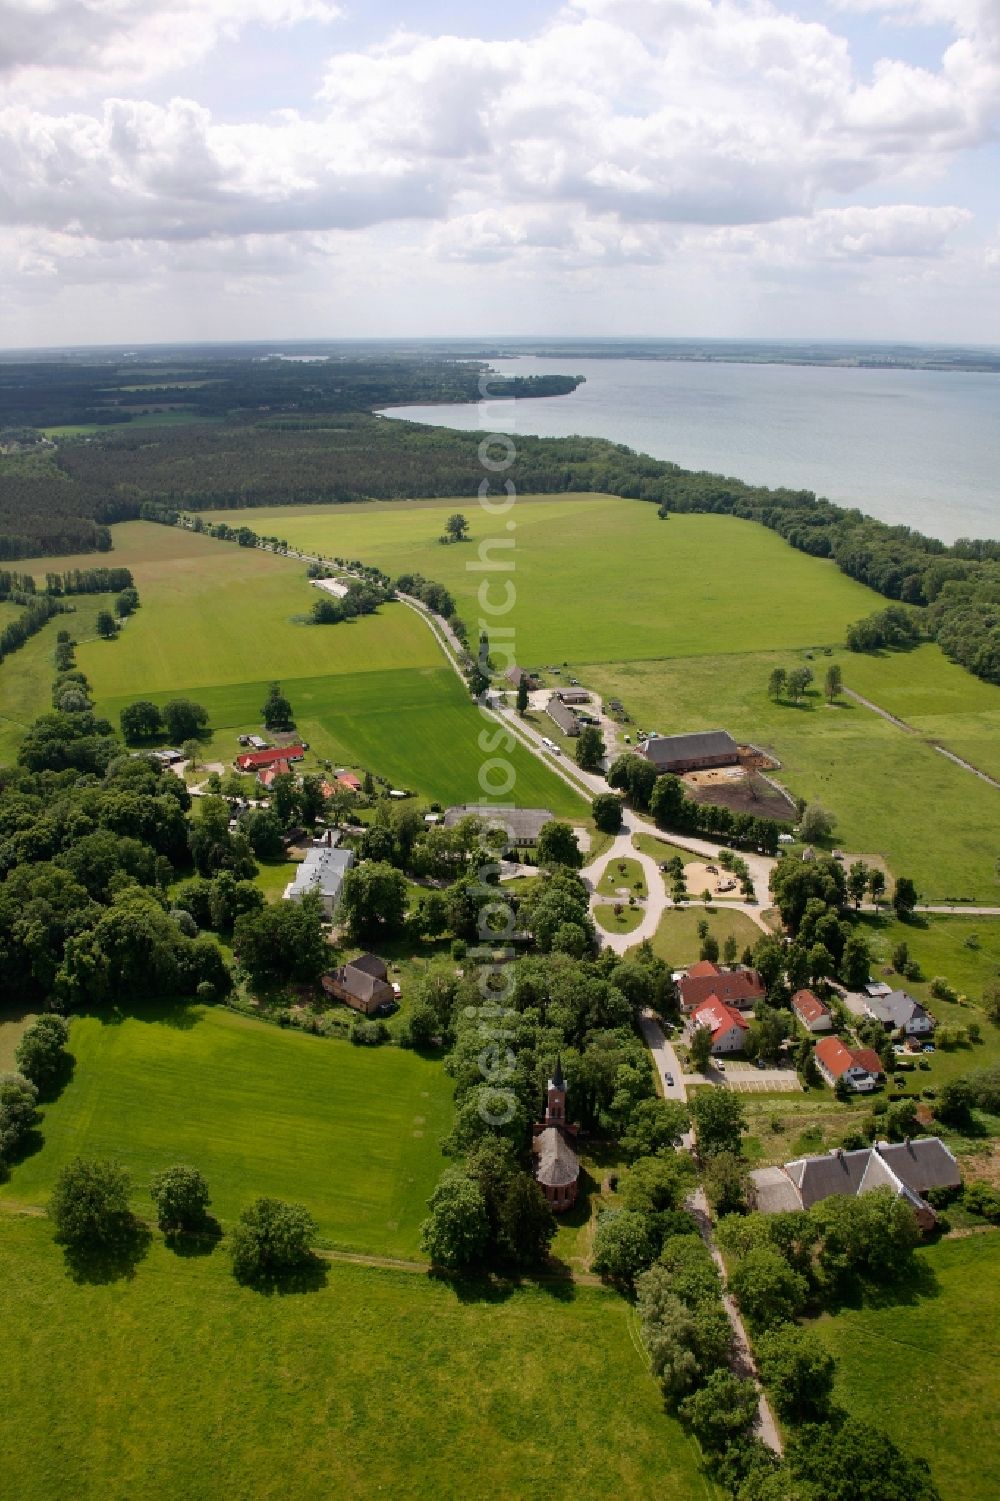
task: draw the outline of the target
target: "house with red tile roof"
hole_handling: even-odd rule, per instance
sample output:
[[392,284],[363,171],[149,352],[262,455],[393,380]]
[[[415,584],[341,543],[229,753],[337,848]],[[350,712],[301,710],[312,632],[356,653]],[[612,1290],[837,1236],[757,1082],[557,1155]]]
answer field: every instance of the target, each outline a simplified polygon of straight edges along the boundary
[[879,1054],[870,1048],[849,1048],[837,1037],[832,1036],[823,1039],[816,1045],[814,1056],[821,1075],[831,1087],[835,1087],[839,1080],[843,1079],[849,1088],[857,1092],[870,1092],[879,1086],[884,1078],[884,1070]]
[[279,760],[270,767],[266,767],[257,773],[257,780],[264,789],[269,789],[277,776],[291,773],[290,763],[286,760]]
[[737,1009],[728,1005],[716,996],[712,996],[697,1007],[691,1015],[692,1025],[709,1028],[712,1036],[711,1051],[714,1055],[742,1052],[746,1032],[749,1028],[749,1023]]
[[340,787],[353,792],[360,792],[362,789],[362,782],[352,773],[348,772],[344,772],[337,775],[336,781]]
[[811,991],[803,988],[793,995],[791,1004],[794,1014],[811,1033],[832,1031],[833,1020],[830,1008]]
[[689,968],[678,984],[682,1010],[690,1014],[700,1004],[712,997],[739,1008],[748,1009],[765,998],[766,990],[758,971],[745,967],[721,968],[710,961],[703,960]]
[[304,759],[305,749],[302,744],[294,745],[244,753],[238,756],[235,764],[240,771],[258,771],[275,766],[279,762],[296,762]]

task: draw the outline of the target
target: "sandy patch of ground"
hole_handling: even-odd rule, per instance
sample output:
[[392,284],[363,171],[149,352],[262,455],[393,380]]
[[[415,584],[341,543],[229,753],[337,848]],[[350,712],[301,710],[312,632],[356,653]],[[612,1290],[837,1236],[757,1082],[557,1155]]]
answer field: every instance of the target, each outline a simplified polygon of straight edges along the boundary
[[712,871],[707,863],[694,862],[685,865],[685,879],[690,897],[697,899],[706,888],[715,897],[741,900],[741,892],[739,883],[734,875],[719,868]]

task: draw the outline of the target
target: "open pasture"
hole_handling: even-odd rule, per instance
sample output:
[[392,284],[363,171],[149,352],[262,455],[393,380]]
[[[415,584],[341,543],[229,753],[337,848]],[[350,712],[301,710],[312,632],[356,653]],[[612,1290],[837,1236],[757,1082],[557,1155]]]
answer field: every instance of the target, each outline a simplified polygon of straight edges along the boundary
[[[842,640],[847,624],[879,607],[881,598],[838,572],[833,564],[794,552],[780,537],[755,524],[717,515],[678,515],[660,522],[654,505],[601,495],[569,495],[556,498],[519,497],[508,518],[488,518],[474,499],[273,509],[212,514],[238,527],[249,518],[256,531],[274,531],[303,551],[379,564],[391,574],[419,571],[449,587],[471,629],[481,613],[475,598],[484,574],[474,570],[481,543],[515,540],[514,549],[494,548],[491,558],[513,560],[516,606],[501,622],[515,629],[518,661],[527,666],[571,660],[595,662],[782,648]],[[470,520],[470,540],[450,547],[437,543],[447,517],[458,509]]]
[[[58,630],[67,627],[80,642],[96,636],[96,618],[98,611],[110,607],[111,595],[81,595],[73,598],[74,612],[68,615],[57,615],[19,649],[0,664],[0,765],[12,763],[16,756],[16,751],[25,730],[33,720],[51,708],[51,688],[54,672],[53,654]],[[94,566],[93,555],[88,566]]]
[[[795,795],[820,802],[838,817],[833,841],[842,848],[882,856],[892,873],[912,876],[926,902],[968,900],[983,905],[1000,905],[996,860],[1000,843],[1000,792],[959,767],[913,735],[848,699],[830,708],[819,691],[812,692],[801,706],[771,702],[766,689],[773,666],[795,667],[802,655],[788,652],[574,666],[575,675],[607,696],[619,695],[639,726],[664,734],[720,728],[775,754],[782,766],[775,777]],[[856,656],[843,652],[832,656],[816,655],[811,663],[819,686],[829,661],[840,661],[848,687],[852,685]],[[884,661],[887,673],[895,663]]]
[[1000,1319],[1000,1236],[994,1231],[924,1246],[917,1251],[917,1272],[902,1303],[891,1301],[847,1308],[813,1325],[837,1360],[836,1398],[854,1415],[866,1420],[876,1416],[903,1448],[926,1457],[944,1501],[992,1501],[1000,1492],[1000,1422],[995,1397]]
[[69,1046],[75,1060],[74,1076],[58,1099],[44,1108],[41,1150],[15,1167],[0,1196],[16,1204],[45,1204],[58,1171],[74,1156],[118,1156],[133,1173],[137,1211],[149,1216],[148,1183],[153,1172],[178,1160],[202,1169],[212,1190],[212,1210],[224,1225],[233,1223],[244,1204],[261,1193],[306,1204],[316,1218],[326,1245],[386,1254],[415,1255],[427,1199],[444,1165],[438,1144],[451,1126],[451,1085],[439,1064],[394,1048],[371,1050],[274,1028],[221,1009],[178,1006],[156,1012],[153,1019],[76,1017]]
[[[376,615],[327,627],[294,623],[294,617],[307,615],[316,597],[300,563],[157,524],[138,522],[115,527],[113,561],[133,569],[142,605],[115,642],[82,639],[76,660],[93,685],[98,709],[116,722],[122,705],[141,696],[161,703],[178,695],[194,697],[208,708],[216,737],[205,755],[228,761],[236,754],[236,734],[260,728],[260,710],[270,680],[279,678],[295,709],[299,729],[318,758],[368,768],[394,782],[442,802],[475,801],[482,793],[478,777],[486,761],[499,754],[510,760],[515,780],[510,796],[523,805],[547,806],[566,816],[582,818],[587,812],[583,799],[519,745],[498,748],[494,734],[487,749],[478,742],[484,724],[455,673],[446,664],[431,631],[414,611],[399,603],[385,604]],[[48,707],[51,637],[43,655],[33,654],[20,698],[4,677],[31,649],[31,644],[0,668],[1,711],[22,726]],[[36,576],[50,566],[75,567],[84,559],[32,560]]]
[[206,1257],[177,1257],[156,1241],[131,1281],[106,1286],[72,1282],[45,1221],[0,1218],[0,1278],[7,1292],[5,1400],[0,1410],[5,1489],[25,1501],[61,1501],[66,1496],[155,1501],[166,1491],[198,1501],[223,1495],[265,1501],[391,1496],[399,1501],[459,1501],[488,1494],[500,1501],[567,1501],[582,1495],[621,1497],[623,1501],[712,1501],[721,1494],[701,1476],[696,1447],[663,1412],[659,1390],[638,1351],[628,1304],[601,1289],[563,1287],[492,1291],[478,1284],[452,1285],[416,1274],[340,1264],[329,1266],[325,1286],[310,1294],[267,1297],[234,1283],[223,1247]]
[[705,908],[700,902],[694,901],[682,908],[671,908],[664,912],[652,944],[655,953],[675,968],[686,967],[698,960],[701,940],[698,934],[698,923],[704,920],[708,924],[709,932],[718,942],[721,949],[729,935],[735,938],[741,953],[745,947],[751,947],[764,936],[763,930],[743,912],[726,910],[724,906]]

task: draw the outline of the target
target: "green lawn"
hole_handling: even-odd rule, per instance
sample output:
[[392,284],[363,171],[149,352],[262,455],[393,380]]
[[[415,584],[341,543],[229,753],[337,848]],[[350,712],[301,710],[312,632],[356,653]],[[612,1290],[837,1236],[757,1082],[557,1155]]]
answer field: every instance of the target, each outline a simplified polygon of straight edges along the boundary
[[904,1302],[847,1309],[814,1325],[838,1362],[836,1399],[862,1419],[877,1418],[905,1449],[927,1458],[944,1501],[993,1501],[1000,1492],[1000,1420],[996,1400],[997,1363],[1000,1358],[1000,1234],[989,1232],[927,1246],[917,1252],[920,1274]]
[[[767,680],[773,666],[794,666],[802,655],[786,652],[576,666],[576,675],[606,696],[619,695],[637,724],[652,725],[662,734],[726,727],[737,738],[771,751],[782,764],[775,776],[795,794],[821,802],[837,816],[836,843],[847,852],[881,857],[893,873],[911,875],[928,901],[971,900],[983,905],[1000,905],[996,863],[1000,839],[1000,793],[933,750],[920,736],[907,733],[865,708],[845,700],[831,709],[819,693],[813,693],[802,707],[772,703],[767,694]],[[815,656],[811,663],[819,683],[830,661],[839,661],[850,687],[857,664],[869,661],[847,652]],[[887,677],[906,657],[877,659]],[[1000,690],[984,684],[977,687],[995,695],[1000,713]],[[864,690],[880,697],[866,677]]]
[[75,1075],[58,1100],[44,1110],[43,1149],[16,1167],[0,1195],[15,1203],[44,1204],[58,1170],[74,1155],[117,1155],[133,1172],[139,1209],[151,1212],[146,1190],[152,1172],[174,1161],[190,1161],[205,1173],[212,1191],[214,1211],[223,1223],[233,1222],[243,1205],[259,1193],[305,1202],[318,1220],[326,1244],[413,1256],[427,1199],[444,1165],[438,1144],[451,1125],[451,1086],[439,1064],[394,1048],[370,1050],[281,1030],[219,1009],[194,1008],[165,1011],[160,1020],[79,1018],[73,1021],[70,1049],[76,1060]]
[[661,863],[679,856],[683,864],[702,863],[704,857],[675,845],[665,838],[641,833],[633,835],[632,841],[633,847],[641,853],[649,855]]
[[642,909],[638,906],[632,907],[623,904],[620,914],[615,913],[615,903],[599,903],[592,910],[592,915],[599,927],[610,933],[619,934],[631,933],[640,925],[643,915]]
[[638,1351],[632,1313],[623,1299],[597,1289],[519,1290],[505,1295],[410,1274],[346,1265],[330,1266],[325,1286],[310,1294],[266,1297],[234,1283],[222,1248],[209,1257],[179,1258],[155,1243],[131,1281],[102,1285],[71,1282],[44,1220],[0,1219],[0,1281],[6,1290],[4,1382],[0,1427],[5,1493],[25,1501],[157,1501],[166,1493],[200,1501],[226,1496],[246,1501],[386,1497],[399,1501],[461,1501],[488,1495],[502,1501],[570,1501],[582,1495],[622,1497],[624,1501],[711,1501],[720,1494],[701,1476],[695,1446],[662,1411],[662,1398]]
[[698,960],[701,940],[698,935],[698,923],[703,920],[707,922],[710,934],[716,938],[721,948],[728,936],[735,937],[741,953],[745,947],[754,945],[763,935],[762,929],[742,912],[728,911],[721,904],[707,911],[701,903],[694,902],[684,907],[669,909],[664,913],[653,941],[654,952],[676,968],[684,967]]
[[626,897],[633,894],[637,897],[646,897],[647,887],[642,867],[638,861],[626,857],[625,861],[616,859],[609,863],[596,888],[600,895],[611,898],[619,898],[622,888],[626,888]]
[[[80,641],[96,637],[96,617],[99,610],[108,608],[109,596],[78,596],[73,599],[74,611],[71,615],[57,615],[19,649],[0,664],[0,765],[12,763],[25,728],[37,717],[51,709],[51,688],[54,672],[53,654],[58,630],[66,627]],[[92,557],[88,566],[94,566]]]
[[[437,543],[447,516],[457,508],[455,500],[255,510],[252,523],[257,532],[275,531],[304,551],[377,563],[392,574],[416,570],[447,585],[470,624],[480,612],[475,596],[483,575],[473,569],[481,542],[509,535],[505,527],[514,520],[516,607],[502,622],[515,628],[518,660],[527,665],[773,649],[842,640],[847,623],[880,607],[882,598],[840,574],[833,564],[800,554],[762,526],[726,516],[679,515],[661,523],[652,505],[599,495],[569,495],[556,498],[519,497],[511,516],[500,523],[487,517],[472,501],[462,508],[470,523],[470,541],[446,548]],[[247,520],[246,511],[214,515],[238,526]],[[598,595],[608,602],[605,617],[594,604]]]

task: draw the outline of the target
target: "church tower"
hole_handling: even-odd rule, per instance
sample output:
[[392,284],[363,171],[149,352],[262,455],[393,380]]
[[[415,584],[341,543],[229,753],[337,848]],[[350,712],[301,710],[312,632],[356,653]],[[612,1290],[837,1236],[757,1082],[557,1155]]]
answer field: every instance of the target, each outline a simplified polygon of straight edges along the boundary
[[558,1055],[553,1076],[548,1080],[545,1119],[545,1124],[562,1128],[566,1123],[566,1085],[561,1066],[561,1059]]

